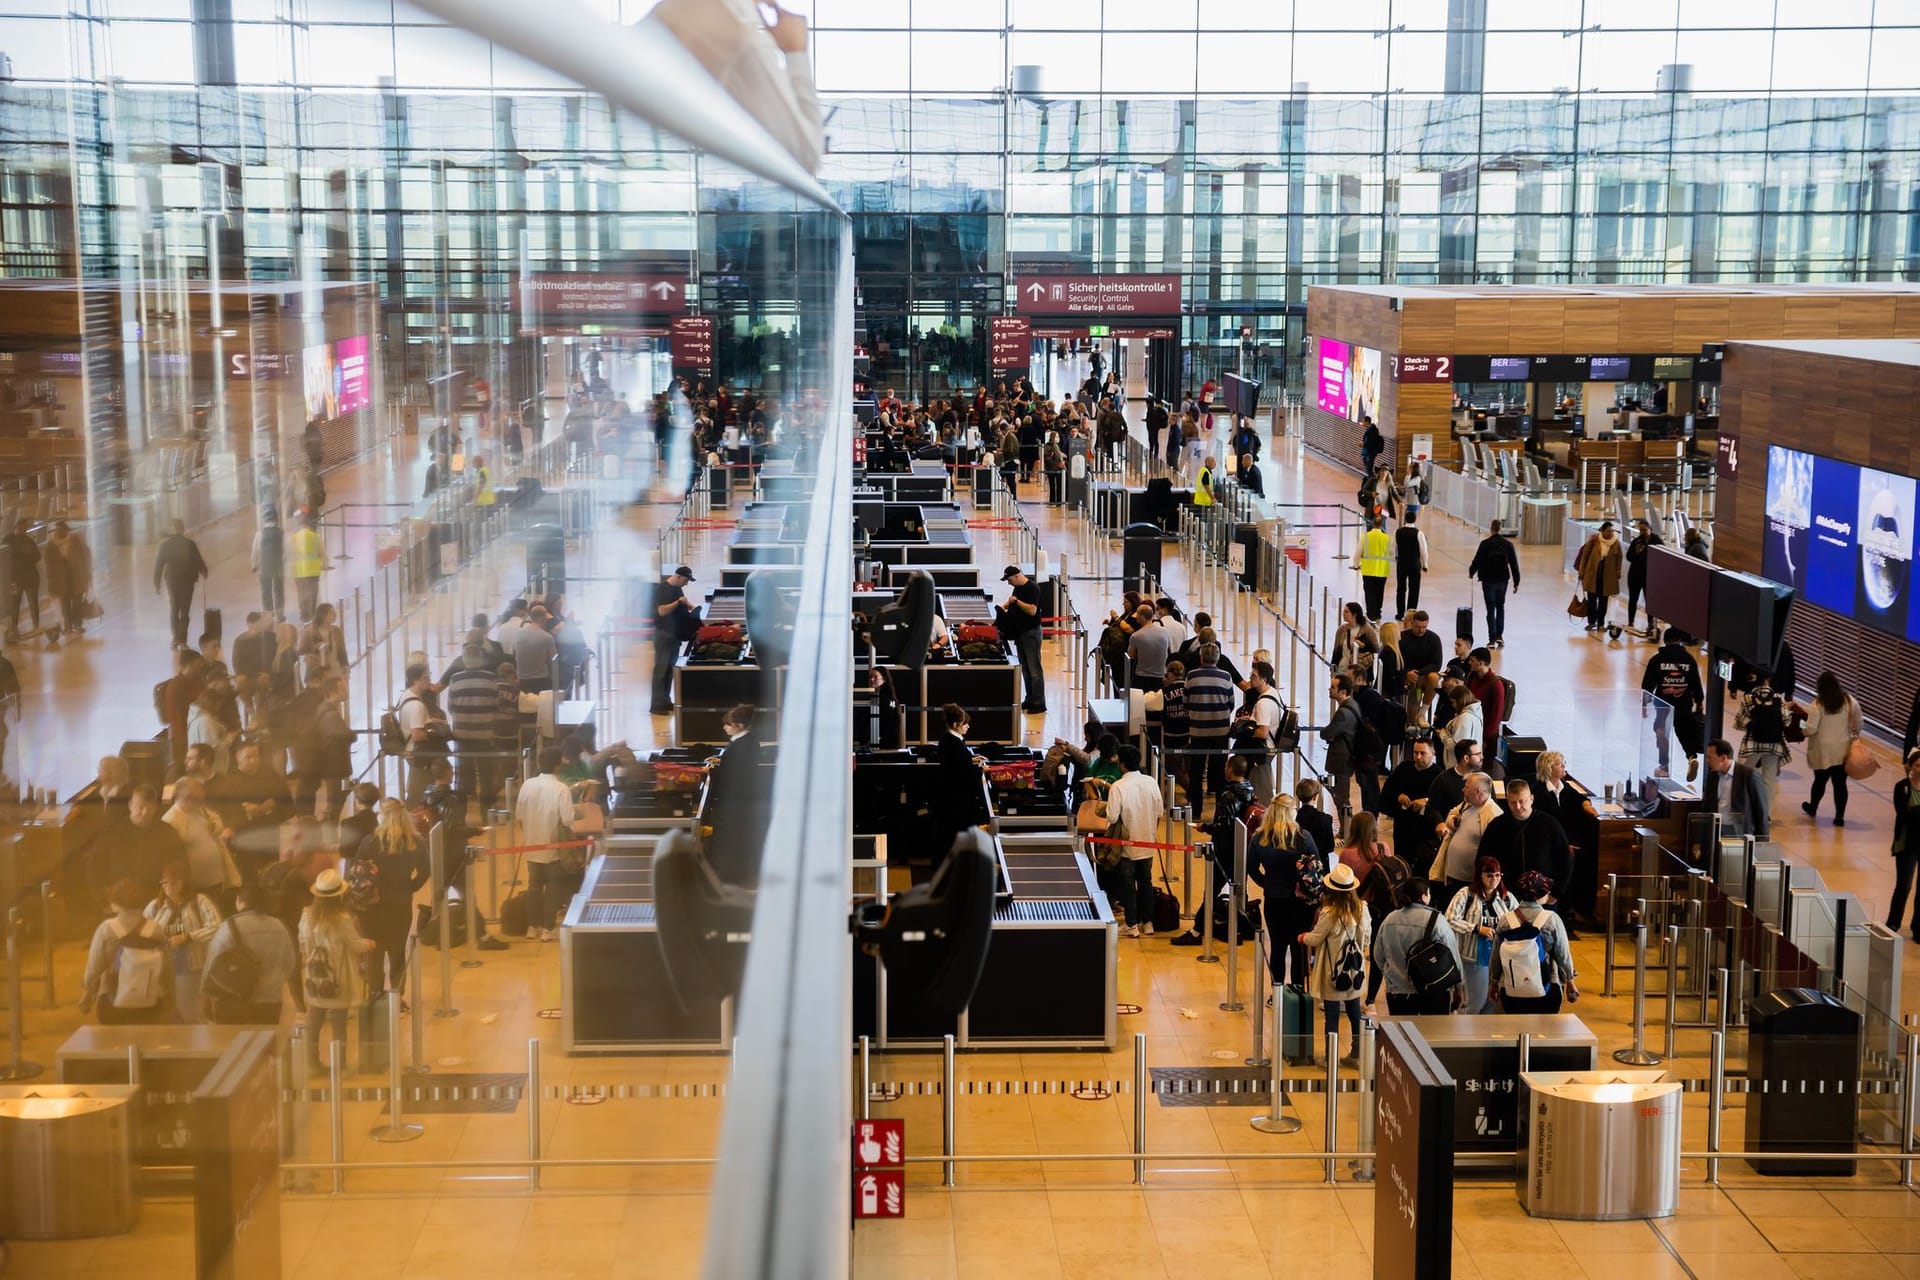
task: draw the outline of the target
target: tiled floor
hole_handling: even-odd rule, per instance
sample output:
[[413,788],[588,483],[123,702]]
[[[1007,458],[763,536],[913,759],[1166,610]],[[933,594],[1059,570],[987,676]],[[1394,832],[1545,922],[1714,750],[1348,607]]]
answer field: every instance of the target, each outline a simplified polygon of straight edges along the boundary
[[[1000,1156],[1114,1152],[1115,1160],[962,1163],[950,1191],[933,1165],[912,1168],[907,1221],[859,1226],[852,1246],[859,1275],[1362,1276],[1370,1273],[1372,1190],[1344,1169],[1328,1188],[1319,1161],[1259,1162],[1250,1153],[1318,1151],[1325,1124],[1321,1096],[1298,1094],[1299,1135],[1269,1138],[1248,1128],[1249,1108],[1149,1108],[1149,1152],[1198,1154],[1199,1160],[1151,1160],[1148,1189],[1129,1186],[1133,1096],[1125,1091],[1086,1102],[1064,1094],[967,1093],[956,1101],[958,1152]],[[669,1276],[695,1273],[708,1213],[702,1168],[549,1169],[534,1196],[513,1169],[354,1171],[343,1197],[327,1195],[324,1174],[283,1206],[284,1272],[290,1276]],[[1661,1223],[1583,1224],[1529,1220],[1507,1181],[1463,1178],[1455,1192],[1457,1275],[1527,1272],[1577,1277],[1920,1275],[1920,1202],[1880,1163],[1847,1180],[1762,1179],[1729,1164],[1719,1191],[1689,1162],[1679,1216]],[[452,969],[458,1017],[432,1018],[439,957],[427,951],[426,1060],[440,1071],[523,1071],[530,1040],[538,1040],[548,1089],[611,1085],[639,1093],[724,1083],[727,1064],[717,1057],[565,1058],[557,1048],[558,965],[554,947],[519,943],[474,969]],[[1521,688],[1516,718],[1592,772],[1637,712],[1638,672],[1649,650],[1588,640],[1565,618],[1557,548],[1522,548],[1526,575],[1499,662]],[[1122,1019],[1115,1053],[963,1053],[957,1070],[966,1081],[1132,1080],[1132,1035],[1142,1033],[1153,1065],[1236,1065],[1251,1047],[1249,1015],[1223,1012],[1225,972],[1157,938],[1120,943],[1119,998],[1142,1008]],[[44,696],[15,738],[30,761],[65,761],[81,729],[90,756],[146,732],[146,693],[164,646],[164,615],[125,553],[106,596],[108,625],[84,646],[15,655],[29,686]],[[541,1150],[547,1158],[672,1157],[710,1153],[723,1104],[709,1095],[542,1101]],[[1807,776],[1797,767],[1783,777],[1781,839],[1828,880],[1876,909],[1886,901],[1889,771],[1857,788],[1847,829],[1812,825],[1795,810]],[[192,1253],[190,1204],[152,1199],[135,1234],[103,1240],[16,1246],[11,1275],[185,1274]],[[346,1105],[345,1152],[352,1160],[510,1160],[527,1153],[526,1114],[422,1117],[427,1136],[402,1148],[372,1143],[377,1104]],[[1022,503],[1057,565],[1064,559],[1081,614],[1097,621],[1117,594],[1115,556],[1085,564],[1079,535],[1055,508]],[[1351,480],[1282,440],[1267,460],[1268,491],[1287,503],[1337,502],[1350,497]],[[1428,520],[1434,563],[1422,603],[1439,619],[1470,599],[1464,568],[1477,536],[1447,519]],[[666,507],[609,507],[591,568],[608,578],[650,546]],[[221,528],[203,538],[230,626],[250,597],[243,532]],[[1599,998],[1597,939],[1575,946],[1590,997],[1576,1009],[1610,1049],[1626,1043],[1630,1001]],[[334,494],[412,492],[419,460],[402,446],[333,480]],[[1050,717],[1027,722],[1030,742],[1077,734],[1062,648],[1048,646]],[[645,649],[625,651],[620,734],[644,747],[656,726],[643,711]],[[28,1000],[27,1055],[48,1063],[78,1016]],[[908,1118],[914,1154],[938,1152],[938,1099],[912,1094],[874,1111]],[[1314,530],[1310,556],[1318,580],[1349,594],[1357,584],[1327,530]],[[874,1055],[881,1081],[937,1081],[937,1054]],[[1168,556],[1164,576],[1176,595],[1229,621],[1221,602],[1189,591],[1180,557]],[[1706,1075],[1706,1034],[1682,1031],[1675,1072]],[[327,1116],[317,1107],[305,1126],[309,1152],[328,1151]],[[1686,1144],[1704,1147],[1704,1100],[1690,1096]],[[981,564],[1005,563],[1004,534],[980,529]],[[55,959],[65,1001],[81,957],[65,947]],[[439,651],[452,637],[438,622],[405,638]],[[1351,1143],[1357,1118],[1352,1096],[1341,1100],[1340,1140]],[[583,588],[590,616],[606,611],[611,585]],[[1734,1098],[1724,1130],[1737,1147],[1743,1116]],[[503,588],[519,567],[503,556],[491,568]],[[1242,997],[1252,1009],[1249,950],[1240,974]],[[1253,647],[1251,630],[1225,639],[1241,655]],[[367,664],[383,706],[385,671]],[[695,565],[719,562],[714,536]],[[338,569],[349,592],[360,558]]]

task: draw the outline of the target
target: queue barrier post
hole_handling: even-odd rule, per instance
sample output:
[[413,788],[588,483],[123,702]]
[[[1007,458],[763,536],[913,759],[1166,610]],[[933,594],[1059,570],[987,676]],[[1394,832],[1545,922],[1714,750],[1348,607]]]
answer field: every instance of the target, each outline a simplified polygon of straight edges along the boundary
[[371,1130],[369,1135],[373,1140],[384,1143],[402,1143],[416,1140],[424,1135],[425,1130],[422,1124],[406,1120],[404,1113],[404,1077],[401,1048],[400,1003],[397,991],[389,990],[387,994],[388,1053],[389,1063],[389,1108],[387,1121]]
[[1239,934],[1239,922],[1242,911],[1242,888],[1246,873],[1246,830],[1243,822],[1237,819],[1234,823],[1234,853],[1233,880],[1228,892],[1229,908],[1226,966],[1227,999],[1218,1006],[1223,1012],[1242,1012],[1245,1007],[1238,997],[1237,982]]
[[1271,1009],[1262,1013],[1271,1018],[1270,1037],[1271,1042],[1269,1087],[1270,1095],[1267,1113],[1253,1116],[1249,1122],[1251,1128],[1258,1132],[1273,1135],[1286,1135],[1298,1133],[1304,1125],[1298,1117],[1284,1114],[1285,1104],[1282,1002],[1276,995]]
[[[1707,1144],[1709,1152],[1718,1153],[1722,1148],[1722,1107],[1725,1088],[1725,1033],[1719,1029],[1710,1033],[1709,1093],[1707,1117]],[[1706,1160],[1706,1176],[1709,1183],[1718,1185],[1720,1162],[1716,1154]],[[1902,1184],[1906,1185],[1910,1175],[1911,1163],[1902,1163]],[[1908,1088],[1911,1088],[1912,1077],[1911,1073],[1912,1061],[1909,1056]],[[1912,1128],[1910,1121],[1907,1127],[1907,1140],[1911,1142]]]
[[[423,1008],[423,992],[424,988],[423,965],[417,938],[408,947],[408,981],[411,1007],[416,1010]],[[415,1015],[411,1025],[411,1055],[415,1072],[420,1075],[429,1072],[430,1068],[425,1062],[424,1033],[425,1020]]]
[[1214,954],[1214,926],[1217,897],[1214,887],[1214,860],[1210,855],[1202,860],[1203,884],[1203,897],[1201,908],[1203,946],[1201,954],[1195,958],[1197,963],[1210,964],[1220,963],[1219,957]]
[[41,931],[45,1007],[51,1010],[58,1005],[54,972],[54,957],[52,907],[53,887],[51,881],[43,879],[39,886],[41,909],[40,923]]
[[539,1038],[535,1037],[528,1040],[525,1092],[527,1103],[527,1154],[529,1162],[527,1170],[528,1190],[535,1191],[540,1190],[541,1128],[541,1059]]
[[1615,994],[1614,974],[1616,927],[1616,908],[1618,900],[1618,873],[1609,872],[1607,879],[1608,903],[1606,917],[1606,927],[1603,957],[1603,997],[1611,999]]
[[328,1062],[329,1098],[329,1126],[332,1169],[332,1193],[338,1195],[344,1192],[344,1158],[345,1136],[344,1109],[344,1042],[336,1036],[330,1041]]
[[23,984],[20,970],[19,937],[21,918],[18,908],[8,908],[5,942],[5,953],[8,970],[8,1018],[9,1058],[7,1064],[0,1066],[0,1080],[9,1081],[32,1079],[39,1076],[43,1070],[41,1064],[25,1059],[23,1049]]
[[480,967],[483,962],[478,955],[478,943],[481,935],[482,923],[477,900],[475,859],[468,857],[463,870],[463,894],[468,934],[466,948],[467,954],[460,966],[468,969]]
[[955,1186],[955,1165],[951,1158],[955,1153],[955,1091],[956,1087],[955,1036],[949,1033],[943,1036],[942,1058],[942,1154],[945,1158],[942,1165],[942,1187]]
[[1639,912],[1634,924],[1635,954],[1635,984],[1632,1026],[1633,1031],[1632,1046],[1614,1051],[1615,1060],[1627,1065],[1652,1066],[1661,1064],[1663,1057],[1644,1049],[1647,958],[1647,926],[1645,918],[1646,899],[1639,899]]
[[[1375,1064],[1374,1056],[1375,1028],[1373,1020],[1363,1015],[1359,1045],[1358,1149],[1369,1153],[1375,1150],[1377,1117],[1374,1102]],[[1354,1181],[1371,1182],[1374,1178],[1374,1161],[1364,1157],[1351,1163]]]
[[1134,1063],[1133,1082],[1134,1104],[1133,1131],[1133,1185],[1145,1186],[1146,1181],[1147,1121],[1148,1099],[1151,1089],[1147,1052],[1147,1038],[1145,1033],[1136,1033],[1134,1037]]
[[1324,1180],[1329,1186],[1336,1181],[1336,1161],[1332,1154],[1338,1150],[1338,1073],[1340,1062],[1339,1048],[1340,1033],[1330,1018],[1325,1037],[1326,1059],[1324,1142],[1328,1157],[1324,1164]]

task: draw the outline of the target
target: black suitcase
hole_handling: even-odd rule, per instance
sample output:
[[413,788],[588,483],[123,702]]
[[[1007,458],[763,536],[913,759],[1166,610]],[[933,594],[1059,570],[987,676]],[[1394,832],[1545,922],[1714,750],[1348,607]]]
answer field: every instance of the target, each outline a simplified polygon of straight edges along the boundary
[[221,610],[217,608],[206,608],[203,613],[202,637],[214,641],[219,641],[223,638],[222,615]]
[[1474,640],[1474,612],[1471,607],[1462,607],[1456,610],[1456,637],[1466,639],[1471,645]]
[[389,1066],[388,1001],[397,997],[397,993],[381,991],[373,994],[359,1009],[359,1020],[358,1070],[363,1074],[387,1072]]

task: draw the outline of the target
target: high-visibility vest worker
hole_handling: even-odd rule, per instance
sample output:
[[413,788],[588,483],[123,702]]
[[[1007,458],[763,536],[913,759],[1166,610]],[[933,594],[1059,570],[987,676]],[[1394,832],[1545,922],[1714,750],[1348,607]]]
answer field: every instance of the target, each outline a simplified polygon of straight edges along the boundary
[[495,492],[492,485],[490,473],[483,461],[475,460],[475,480],[476,488],[475,505],[482,507],[490,507],[495,504]]
[[1215,504],[1213,492],[1213,463],[1210,458],[1198,475],[1192,501],[1195,507],[1208,507]]
[[292,539],[293,558],[292,563],[292,573],[295,578],[319,578],[327,566],[321,534],[309,523],[296,530]]
[[1360,571],[1364,577],[1376,577],[1384,579],[1389,573],[1392,554],[1392,541],[1376,521],[1363,535],[1360,542]]

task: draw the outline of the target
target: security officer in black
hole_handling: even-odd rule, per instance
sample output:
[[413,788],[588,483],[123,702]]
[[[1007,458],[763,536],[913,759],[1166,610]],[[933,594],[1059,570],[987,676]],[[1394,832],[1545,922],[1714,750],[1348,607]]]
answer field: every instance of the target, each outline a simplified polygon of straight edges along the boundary
[[1660,699],[1663,704],[1654,708],[1654,729],[1657,741],[1659,776],[1668,774],[1670,752],[1668,737],[1669,722],[1688,760],[1687,781],[1697,777],[1700,753],[1704,745],[1704,694],[1697,662],[1684,643],[1684,634],[1675,628],[1666,629],[1663,646],[1649,659],[1643,675],[1642,690]]

